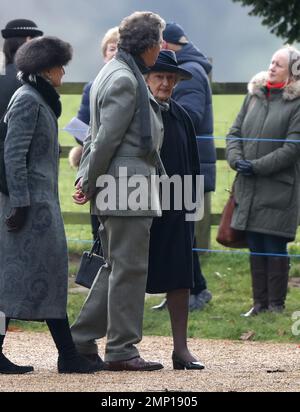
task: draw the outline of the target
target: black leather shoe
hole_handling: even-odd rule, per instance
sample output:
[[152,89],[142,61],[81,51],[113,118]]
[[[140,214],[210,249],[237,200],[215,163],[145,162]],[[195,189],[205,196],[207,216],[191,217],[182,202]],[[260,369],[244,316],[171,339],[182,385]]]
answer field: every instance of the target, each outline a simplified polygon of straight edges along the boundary
[[163,368],[163,364],[156,362],[146,361],[140,357],[139,356],[128,360],[115,361],[111,361],[105,362],[104,369],[110,371],[150,371],[159,370]]
[[33,372],[34,368],[31,366],[20,366],[13,363],[2,354],[0,356],[0,374],[23,374]]
[[166,298],[162,300],[161,303],[150,308],[153,310],[162,310],[167,308],[167,300]]
[[95,364],[91,362],[83,356],[79,354],[76,355],[70,358],[66,358],[60,355],[59,354],[57,366],[58,368],[58,372],[61,373],[67,374],[68,373],[78,373],[85,374],[94,373],[103,370],[103,365],[100,366]]
[[96,366],[103,369],[104,367],[104,363],[100,356],[97,354],[85,354],[81,353],[80,355],[87,359],[87,360],[95,366]]
[[201,362],[197,361],[191,362],[193,361],[185,361],[177,356],[175,353],[175,352],[172,353],[173,369],[176,370],[185,370],[183,369],[190,370],[203,370],[205,367]]

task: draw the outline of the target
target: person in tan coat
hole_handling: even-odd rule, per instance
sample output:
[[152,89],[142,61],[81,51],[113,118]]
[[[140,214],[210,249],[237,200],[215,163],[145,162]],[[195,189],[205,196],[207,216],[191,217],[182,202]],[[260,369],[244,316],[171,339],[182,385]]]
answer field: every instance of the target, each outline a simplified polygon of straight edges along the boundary
[[[102,267],[95,280],[89,295],[72,329],[72,336],[80,353],[97,362],[101,362],[95,340],[107,336],[105,355],[105,369],[110,370],[130,370],[139,371],[160,369],[164,367],[158,362],[148,362],[141,358],[135,345],[142,339],[142,327],[145,291],[147,278],[150,231],[153,217],[161,214],[160,207],[154,209],[151,205],[151,199],[158,198],[157,189],[144,191],[141,197],[143,206],[136,208],[129,207],[134,190],[128,187],[128,180],[139,176],[145,178],[148,185],[159,168],[163,173],[163,168],[159,156],[159,152],[163,138],[163,125],[159,106],[148,89],[142,73],[155,63],[162,43],[162,33],[165,23],[158,15],[150,12],[136,12],[122,21],[119,28],[120,36],[116,58],[107,63],[99,73],[92,86],[90,104],[91,114],[90,133],[85,144],[78,176],[79,181],[74,198],[79,205],[90,199],[92,212],[98,216],[100,221],[100,234],[106,265]],[[101,186],[101,180],[105,176],[109,182],[108,188]],[[128,194],[119,190],[125,184],[128,188]],[[106,198],[112,196],[113,201],[111,205],[106,203]]]

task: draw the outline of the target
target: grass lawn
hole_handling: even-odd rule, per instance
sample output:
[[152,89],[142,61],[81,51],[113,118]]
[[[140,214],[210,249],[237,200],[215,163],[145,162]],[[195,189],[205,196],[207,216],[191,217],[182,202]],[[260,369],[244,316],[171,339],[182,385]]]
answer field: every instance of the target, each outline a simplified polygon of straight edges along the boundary
[[[251,305],[251,292],[248,260],[247,256],[226,254],[211,254],[207,256],[201,256],[202,267],[210,289],[213,294],[213,300],[204,311],[191,313],[189,324],[189,336],[193,337],[233,339],[239,339],[242,334],[250,331],[254,332],[253,340],[271,340],[281,342],[299,342],[300,338],[292,335],[291,329],[293,322],[291,318],[292,313],[300,310],[300,288],[291,288],[288,295],[286,312],[280,315],[266,314],[250,319],[241,318],[240,313],[247,311]],[[214,96],[213,100],[215,120],[215,137],[225,137],[243,101],[243,96]],[[150,307],[159,301],[161,297],[152,297],[147,299],[145,308],[144,331],[145,335],[170,335],[169,317],[167,311],[157,312],[150,311]],[[72,201],[73,183],[76,172],[69,167],[67,159],[62,159],[60,167],[60,194],[62,210],[67,211],[88,211],[88,205],[81,207],[75,205]],[[217,161],[217,189],[213,196],[213,212],[220,213],[229,195],[225,189],[230,188],[234,174],[229,168],[225,161]],[[70,254],[80,255],[83,250],[90,246],[82,241],[91,241],[90,226],[66,225],[66,230]],[[62,96],[63,114],[58,125],[62,129],[77,112],[80,101],[80,96]],[[68,311],[71,322],[76,317],[85,298],[83,294],[70,294]],[[60,132],[60,141],[61,145],[74,145],[74,138],[65,132]],[[299,259],[294,258],[292,262],[291,276],[300,276],[300,266]],[[36,323],[18,324],[27,329],[46,330],[44,324]],[[289,253],[300,254],[300,239],[298,234],[297,241],[291,244]],[[212,231],[212,249],[223,249],[215,242],[216,227]],[[225,140],[216,139],[216,147],[225,147]],[[76,273],[76,264],[72,263],[70,267],[70,274]]]

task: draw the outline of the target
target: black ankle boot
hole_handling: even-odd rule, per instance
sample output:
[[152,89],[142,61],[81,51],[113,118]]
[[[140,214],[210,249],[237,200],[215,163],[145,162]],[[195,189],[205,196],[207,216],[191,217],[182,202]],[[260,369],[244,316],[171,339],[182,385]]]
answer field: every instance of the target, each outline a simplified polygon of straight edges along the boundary
[[0,354],[0,374],[23,374],[28,373],[33,371],[35,369],[31,366],[19,366],[13,363],[8,359],[1,353]]
[[75,354],[71,357],[66,357],[62,355],[59,355],[57,364],[59,373],[83,373],[81,374],[99,372],[97,371],[103,370],[103,364],[99,363],[93,363],[84,357],[79,354]]

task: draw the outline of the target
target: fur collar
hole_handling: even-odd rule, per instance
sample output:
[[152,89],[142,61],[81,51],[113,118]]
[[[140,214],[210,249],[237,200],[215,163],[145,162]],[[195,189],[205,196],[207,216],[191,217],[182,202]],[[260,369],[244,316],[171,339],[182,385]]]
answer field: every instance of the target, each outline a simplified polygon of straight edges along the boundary
[[[255,95],[261,98],[265,96],[264,88],[267,82],[267,72],[260,72],[253,77],[248,84],[248,91],[250,95]],[[282,96],[284,100],[291,101],[295,99],[300,97],[300,80],[293,82],[286,86],[283,90]]]
[[62,112],[62,107],[59,95],[53,86],[47,81],[42,77],[38,75],[32,77],[19,72],[18,78],[22,81],[23,84],[28,84],[38,91],[53,111],[56,117],[59,118]]

